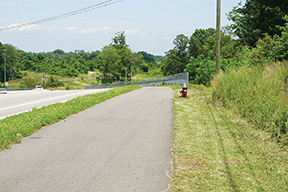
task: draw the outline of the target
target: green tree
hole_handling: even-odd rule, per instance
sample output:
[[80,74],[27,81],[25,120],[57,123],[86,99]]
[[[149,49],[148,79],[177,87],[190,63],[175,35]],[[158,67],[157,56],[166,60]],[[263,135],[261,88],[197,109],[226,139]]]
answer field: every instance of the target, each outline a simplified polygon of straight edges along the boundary
[[34,63],[35,63],[33,67],[33,69],[34,71],[39,73],[41,72],[45,72],[44,65],[45,67],[45,60],[46,60],[43,54],[42,53],[38,53],[36,56],[35,58],[34,56]]
[[102,80],[103,83],[110,83],[116,80],[119,80],[121,76],[121,74],[119,71],[120,65],[119,67],[120,57],[117,51],[111,43],[109,46],[105,46],[103,47],[99,56],[102,61],[101,68],[100,66],[100,71],[103,75]]
[[117,35],[113,38],[112,39],[113,47],[118,50],[125,48],[128,48],[128,45],[126,43],[125,31],[119,31],[115,34]]
[[127,46],[126,41],[125,32],[123,31],[121,32],[117,32],[115,37],[113,38],[112,39],[112,43],[113,47],[117,50],[117,53],[119,57],[119,67],[118,69],[120,73],[120,77],[124,78],[125,76],[125,72],[127,69],[127,75],[128,79],[132,77],[130,77],[132,66],[132,52],[128,45]]
[[288,17],[287,14],[284,18],[284,19],[287,23],[285,23],[285,26],[282,26],[278,28],[281,30],[281,35],[282,35],[280,39],[274,43],[276,44],[274,48],[275,54],[275,58],[281,60],[288,60]]
[[0,67],[1,65],[0,70],[0,81],[3,82],[4,82],[4,47],[2,43],[0,41]]
[[16,47],[13,47],[15,46],[8,44],[6,44],[5,43],[4,48],[6,51],[6,65],[7,63],[6,70],[7,68],[6,72],[8,73],[6,77],[9,79],[14,80],[15,77],[21,77],[18,65],[18,56]]
[[187,63],[189,62],[188,45],[188,41],[189,41],[188,37],[182,34],[180,34],[173,40],[174,48],[166,52],[166,57],[163,61],[162,67],[164,75],[168,75],[175,74],[183,72],[186,67]]
[[209,37],[214,36],[212,35],[216,34],[216,30],[213,28],[210,28],[206,29],[196,29],[194,33],[191,36],[189,40],[188,52],[190,57],[192,57],[196,58],[200,55],[205,53],[203,50],[203,46],[204,46]]
[[[221,48],[221,59],[230,59],[234,57],[237,53],[238,49],[238,41],[234,39],[230,36],[223,33],[220,34],[221,42],[220,40]],[[202,54],[210,60],[215,61],[216,59],[216,48],[215,50],[216,44],[216,34],[214,34],[207,39],[204,45],[202,45],[202,46],[203,53]]]
[[189,72],[189,79],[193,81],[193,83],[207,85],[209,85],[213,77],[216,72],[216,63],[204,57],[204,55],[201,55],[197,58],[193,58],[192,56],[185,70],[185,72]]
[[138,54],[141,54],[143,56],[143,60],[147,63],[156,63],[155,60],[154,56],[151,54],[144,51],[139,51]]
[[255,46],[256,42],[261,38],[264,33],[268,33],[271,37],[276,34],[280,36],[281,34],[281,30],[275,26],[279,26],[277,25],[283,26],[285,22],[282,18],[288,13],[288,1],[278,0],[247,0],[244,6],[239,5],[233,8],[233,9],[228,15],[228,19],[234,22],[231,26],[231,28],[237,36],[241,39],[243,43],[247,43],[248,45]]

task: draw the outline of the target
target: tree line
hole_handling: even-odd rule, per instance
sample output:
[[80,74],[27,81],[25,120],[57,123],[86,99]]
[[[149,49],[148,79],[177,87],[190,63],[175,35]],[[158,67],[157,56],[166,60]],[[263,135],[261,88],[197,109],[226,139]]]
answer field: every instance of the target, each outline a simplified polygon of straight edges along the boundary
[[[245,65],[262,65],[265,63],[286,60],[288,59],[288,1],[284,1],[278,0],[274,1],[262,0],[247,0],[245,5],[238,4],[232,11],[227,14],[229,20],[235,22],[228,26],[223,27],[221,33],[221,69],[224,71],[230,68],[236,68]],[[208,84],[216,72],[216,31],[213,27],[206,29],[196,29],[189,38],[183,34],[177,35],[173,42],[174,48],[166,52],[166,57],[162,63],[163,74],[167,75],[174,74],[185,71],[190,72],[190,78],[194,83],[203,84]]]
[[[27,53],[18,49],[11,45],[2,45],[0,41],[0,79],[3,83],[4,58],[3,54],[5,49],[7,69],[6,73],[7,79],[21,78],[21,70],[25,70],[65,76],[77,76],[80,74],[87,74],[88,71],[99,71],[99,79],[103,82],[123,81],[126,74],[130,79],[132,74],[143,73],[171,75],[186,71],[190,73],[190,78],[194,83],[203,84],[208,84],[213,76],[216,72],[215,62],[216,50],[216,31],[213,27],[206,29],[196,29],[190,37],[183,34],[177,35],[173,41],[174,47],[166,52],[164,57],[159,56],[157,57],[143,51],[136,53],[132,52],[127,43],[124,32],[117,32],[111,43],[103,47],[100,51],[86,52],[82,50],[66,53],[62,50],[58,49],[52,52],[46,53]],[[244,5],[239,4],[230,11],[227,15],[228,19],[234,22],[233,24],[223,27],[221,33],[221,69],[224,71],[230,68],[236,68],[243,65],[256,65],[275,61],[288,60],[288,1],[274,0],[275,1],[263,0],[247,0]]]
[[[99,72],[98,79],[103,83],[118,81],[123,81],[125,78],[125,72],[129,80],[131,78],[131,74],[144,73],[160,73],[159,64],[163,57],[153,55],[144,51],[141,51],[137,53],[133,53],[126,42],[126,38],[124,32],[117,32],[111,43],[100,50],[90,52],[86,52],[83,50],[77,50],[67,53],[60,49],[57,49],[52,52],[43,53],[38,53],[26,52],[18,49],[14,46],[9,44],[2,44],[0,41],[0,81],[4,82],[4,69],[6,64],[6,80],[12,80],[23,77],[21,71],[30,71],[54,75],[75,77],[81,74],[86,74],[90,71],[95,71]],[[4,59],[5,56],[6,62]]]

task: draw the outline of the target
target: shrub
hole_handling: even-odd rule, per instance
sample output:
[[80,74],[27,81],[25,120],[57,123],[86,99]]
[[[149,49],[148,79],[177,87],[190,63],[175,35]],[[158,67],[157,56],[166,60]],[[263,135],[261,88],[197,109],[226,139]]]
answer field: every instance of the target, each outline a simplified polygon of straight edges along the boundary
[[46,84],[47,87],[52,87],[50,88],[55,87],[59,87],[64,86],[64,83],[60,81],[59,80],[58,78],[54,79],[52,75],[51,75]]
[[25,82],[20,82],[19,88],[27,88],[27,86],[23,83]]
[[[185,72],[189,72],[189,77],[192,82],[196,84],[210,85],[210,83],[214,76],[216,72],[216,62],[210,60],[204,57],[204,55],[201,55],[197,58],[193,58],[192,56],[187,66],[186,67]],[[235,64],[227,61],[227,60],[223,59],[225,60],[221,60],[221,69],[224,71],[231,67],[235,66]]]
[[236,70],[232,70],[220,74],[214,77],[213,84],[213,92],[212,97],[214,101],[219,101],[223,106],[234,109],[242,115],[242,117],[248,118],[257,128],[265,130],[269,132],[280,141],[287,139],[286,132],[287,134],[288,108],[288,85],[284,83],[285,78],[288,74],[287,63],[274,63],[263,66],[254,66],[250,67],[244,66]]
[[24,81],[24,85],[25,83],[26,87],[31,88],[35,87],[37,85],[41,85],[42,83],[41,79],[40,77],[36,78],[29,77],[25,77]]

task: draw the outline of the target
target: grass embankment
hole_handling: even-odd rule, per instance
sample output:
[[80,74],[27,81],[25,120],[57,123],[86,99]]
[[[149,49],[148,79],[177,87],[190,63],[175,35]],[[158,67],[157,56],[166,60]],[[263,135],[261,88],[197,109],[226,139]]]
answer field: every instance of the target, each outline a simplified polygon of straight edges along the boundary
[[155,75],[147,74],[137,74],[137,76],[136,74],[134,78],[133,76],[133,80],[147,80],[157,78],[161,78],[165,76],[162,74],[153,74]]
[[278,63],[268,64],[264,66],[243,67],[236,70],[230,70],[215,77],[211,85],[214,87],[213,94],[213,101],[218,103],[223,106],[231,109],[238,113],[255,125],[255,128],[266,131],[272,134],[276,141],[284,145],[288,145],[288,136],[287,132],[288,128],[288,79],[285,77],[288,76],[288,65],[288,62]]
[[272,134],[256,128],[231,110],[216,107],[212,104],[211,99],[212,90],[209,88],[201,87],[188,89],[188,99],[179,98],[179,91],[180,87],[176,87],[175,90],[174,116],[175,120],[175,140],[173,144],[174,152],[173,159],[175,167],[172,178],[172,186],[170,191],[275,191],[288,191],[288,155],[287,151],[270,138]]
[[130,86],[117,88],[104,92],[79,97],[71,100],[64,103],[58,103],[40,108],[41,109],[33,109],[32,111],[13,116],[0,120],[0,151],[4,149],[10,148],[13,143],[19,142],[22,137],[28,136],[37,130],[45,126],[52,124],[73,114],[77,113],[86,109],[94,105],[116,96],[129,92],[136,89],[141,87],[137,85]]

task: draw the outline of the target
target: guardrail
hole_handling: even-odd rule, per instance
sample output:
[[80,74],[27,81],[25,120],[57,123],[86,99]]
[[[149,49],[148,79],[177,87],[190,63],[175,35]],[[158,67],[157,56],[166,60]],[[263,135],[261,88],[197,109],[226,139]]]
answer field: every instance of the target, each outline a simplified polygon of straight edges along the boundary
[[131,83],[132,82],[117,82],[109,84],[94,84],[85,86],[85,89],[93,89],[108,88],[125,86],[130,85],[139,85],[143,87],[155,86],[168,84],[183,85],[185,82],[188,86],[189,82],[189,73],[187,72],[183,73],[182,73],[165,77],[161,78],[150,79],[148,80],[135,81]]
[[33,88],[6,88],[7,91],[20,91],[33,90]]

